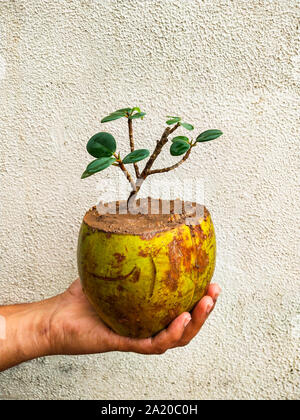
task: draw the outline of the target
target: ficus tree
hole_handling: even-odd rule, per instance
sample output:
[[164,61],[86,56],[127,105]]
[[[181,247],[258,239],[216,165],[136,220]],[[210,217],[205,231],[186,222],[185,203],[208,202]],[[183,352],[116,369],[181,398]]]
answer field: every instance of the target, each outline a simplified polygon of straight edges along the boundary
[[[216,139],[224,133],[217,129],[210,129],[202,132],[194,139],[184,135],[179,135],[171,139],[170,154],[175,157],[182,156],[181,159],[171,166],[159,169],[152,169],[154,163],[157,158],[168,141],[171,134],[180,127],[190,132],[194,130],[194,126],[189,123],[183,122],[181,117],[175,116],[167,116],[166,126],[160,139],[156,143],[154,150],[151,155],[149,149],[135,149],[135,145],[133,133],[133,121],[139,119],[143,120],[146,114],[138,107],[120,109],[112,113],[101,120],[101,123],[107,123],[122,118],[127,118],[129,138],[130,153],[121,158],[121,154],[117,149],[116,139],[110,134],[106,132],[100,132],[91,137],[87,144],[87,152],[96,159],[89,163],[81,178],[83,179],[95,174],[111,166],[119,167],[122,171],[131,185],[132,190],[129,196],[127,204],[129,205],[131,200],[134,200],[141,187],[144,180],[150,175],[168,172],[175,169],[185,162],[189,157],[193,148],[202,143]],[[137,162],[148,159],[143,169],[141,171]],[[133,165],[135,175],[135,179],[127,168],[129,164]]]

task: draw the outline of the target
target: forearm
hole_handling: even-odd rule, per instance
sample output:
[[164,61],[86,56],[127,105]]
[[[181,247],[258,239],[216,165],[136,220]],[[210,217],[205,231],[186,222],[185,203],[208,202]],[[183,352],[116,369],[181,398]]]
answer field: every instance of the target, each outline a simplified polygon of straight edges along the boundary
[[46,301],[34,303],[0,307],[1,326],[0,343],[0,372],[18,364],[50,353],[49,342],[49,315],[51,306],[51,299]]

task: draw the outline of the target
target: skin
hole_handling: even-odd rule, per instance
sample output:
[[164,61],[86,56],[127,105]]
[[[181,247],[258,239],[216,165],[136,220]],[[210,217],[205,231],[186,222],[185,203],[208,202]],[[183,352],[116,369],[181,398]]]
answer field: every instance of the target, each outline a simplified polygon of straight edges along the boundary
[[62,294],[40,302],[0,307],[0,315],[6,319],[6,339],[0,338],[0,372],[21,363],[41,356],[58,355],[75,355],[100,353],[114,351],[134,352],[144,354],[162,354],[170,349],[187,345],[197,334],[213,309],[221,290],[219,286],[215,284],[210,285],[207,293],[195,307],[192,313],[184,312],[179,316],[164,330],[155,336],[147,339],[134,339],[117,335],[102,322],[89,303],[82,291],[79,278]]

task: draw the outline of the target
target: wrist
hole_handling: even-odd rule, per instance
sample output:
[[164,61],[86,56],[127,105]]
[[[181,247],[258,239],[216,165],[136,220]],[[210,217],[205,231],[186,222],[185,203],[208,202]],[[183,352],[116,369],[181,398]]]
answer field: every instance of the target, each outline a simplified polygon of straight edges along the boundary
[[19,353],[25,360],[29,360],[46,355],[49,351],[49,343],[47,323],[48,318],[46,309],[37,303],[28,304],[26,309],[16,314],[12,318],[12,326],[15,331],[17,347]]
[[22,308],[12,307],[8,310],[0,310],[0,314],[4,317],[6,326],[6,335],[4,339],[0,341],[0,371],[26,361],[39,357],[51,354],[51,344],[49,327],[52,314],[55,309],[55,297],[46,301],[22,305]]

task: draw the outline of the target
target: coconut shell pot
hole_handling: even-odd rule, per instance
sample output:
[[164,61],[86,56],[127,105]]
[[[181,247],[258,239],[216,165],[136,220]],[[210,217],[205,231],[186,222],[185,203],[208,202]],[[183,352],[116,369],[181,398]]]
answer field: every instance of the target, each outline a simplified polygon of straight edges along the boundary
[[[102,223],[106,216],[98,215],[97,208],[92,208],[84,217],[79,234],[78,247],[78,269],[84,292],[92,305],[103,321],[117,333],[124,336],[143,338],[152,336],[164,328],[175,318],[184,311],[191,311],[195,305],[205,294],[214,272],[216,253],[216,243],[213,223],[208,210],[204,208],[203,214],[191,223],[181,216],[171,215],[161,218],[160,222],[139,230],[128,229],[125,216],[117,213],[113,216],[118,223],[119,229],[114,229],[114,223]],[[149,223],[151,216],[132,215],[133,227],[145,216]]]

